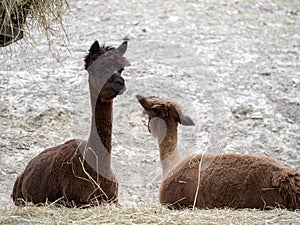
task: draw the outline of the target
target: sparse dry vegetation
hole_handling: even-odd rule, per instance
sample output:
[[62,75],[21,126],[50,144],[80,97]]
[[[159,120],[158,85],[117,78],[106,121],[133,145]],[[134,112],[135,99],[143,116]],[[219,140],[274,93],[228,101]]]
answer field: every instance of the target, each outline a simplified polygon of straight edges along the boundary
[[259,224],[300,224],[300,212],[277,209],[266,211],[243,209],[245,210],[235,210],[225,209],[219,210],[215,209],[207,210],[192,210],[172,211],[159,206],[141,207],[118,207],[114,205],[110,205],[85,209],[80,209],[58,208],[52,205],[44,207],[38,207],[30,205],[25,207],[6,210],[2,210],[0,216],[0,224],[192,224]]
[[0,42],[1,46],[5,46],[10,44],[14,39],[18,40],[22,38],[24,32],[26,37],[31,38],[30,31],[35,25],[39,30],[44,33],[50,46],[51,42],[50,37],[55,33],[54,24],[58,24],[63,31],[66,36],[67,37],[64,25],[63,24],[63,15],[68,11],[69,7],[69,0],[2,0],[0,6],[0,25],[1,23],[0,32]]

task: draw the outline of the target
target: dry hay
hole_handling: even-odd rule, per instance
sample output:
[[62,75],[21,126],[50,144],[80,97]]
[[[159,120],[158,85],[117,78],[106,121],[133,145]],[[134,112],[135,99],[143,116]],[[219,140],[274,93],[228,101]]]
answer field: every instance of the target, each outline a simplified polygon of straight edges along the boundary
[[300,211],[289,211],[280,209],[268,210],[267,211],[243,209],[244,210],[235,210],[225,209],[219,210],[215,209],[211,210],[191,210],[173,211],[159,206],[141,207],[118,207],[114,205],[109,205],[84,209],[80,209],[60,208],[50,205],[43,207],[37,207],[29,204],[28,206],[24,207],[9,209],[0,211],[0,224],[198,224],[283,224],[300,224]]
[[50,38],[55,32],[55,29],[53,29],[53,24],[58,24],[63,31],[65,36],[67,37],[62,21],[63,15],[68,11],[69,7],[69,0],[0,0],[0,46],[3,47],[8,45],[15,41],[20,40],[23,36],[23,32],[30,40],[30,30],[35,26],[44,33],[47,39],[49,44],[51,43]]

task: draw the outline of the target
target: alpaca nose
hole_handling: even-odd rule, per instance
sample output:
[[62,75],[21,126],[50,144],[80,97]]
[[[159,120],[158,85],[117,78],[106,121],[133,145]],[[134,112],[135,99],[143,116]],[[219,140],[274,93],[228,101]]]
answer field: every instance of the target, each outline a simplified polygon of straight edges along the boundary
[[125,85],[125,81],[122,77],[118,76],[120,77],[116,77],[113,82],[113,88],[119,95],[123,93],[125,90],[126,89]]
[[125,82],[123,78],[121,77],[117,77],[114,81],[115,84],[122,85],[124,86],[125,84]]

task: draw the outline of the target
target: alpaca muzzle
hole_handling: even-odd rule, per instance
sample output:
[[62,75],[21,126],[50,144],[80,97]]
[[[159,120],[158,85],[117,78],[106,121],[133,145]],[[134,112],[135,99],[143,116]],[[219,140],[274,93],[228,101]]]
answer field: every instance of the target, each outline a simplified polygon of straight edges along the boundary
[[123,78],[119,78],[121,79],[116,79],[113,84],[112,89],[113,90],[115,91],[117,95],[120,95],[124,93],[126,89],[125,82]]

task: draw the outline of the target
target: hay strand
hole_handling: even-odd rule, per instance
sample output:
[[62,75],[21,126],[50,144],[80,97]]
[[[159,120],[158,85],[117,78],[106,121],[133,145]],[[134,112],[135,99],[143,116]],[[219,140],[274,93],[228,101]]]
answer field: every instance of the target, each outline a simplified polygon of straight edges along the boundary
[[160,206],[136,207],[118,207],[112,204],[107,204],[102,206],[83,209],[73,208],[67,208],[63,207],[59,208],[52,205],[37,207],[30,204],[21,208],[15,208],[8,210],[2,210],[0,214],[0,224],[192,224],[251,224],[300,224],[300,211],[290,211],[278,209],[264,211],[260,210],[248,210],[250,209],[236,210],[225,209],[219,210],[215,209],[207,210],[198,210],[200,209],[191,210],[187,209],[178,211],[174,210],[169,210]]
[[9,45],[12,43],[21,39],[25,36],[31,38],[30,31],[35,25],[45,36],[50,46],[51,44],[51,36],[55,34],[55,30],[53,27],[54,24],[58,25],[62,30],[67,39],[67,33],[63,24],[63,17],[67,12],[69,8],[69,0],[2,0],[0,6],[0,47],[4,47]]

